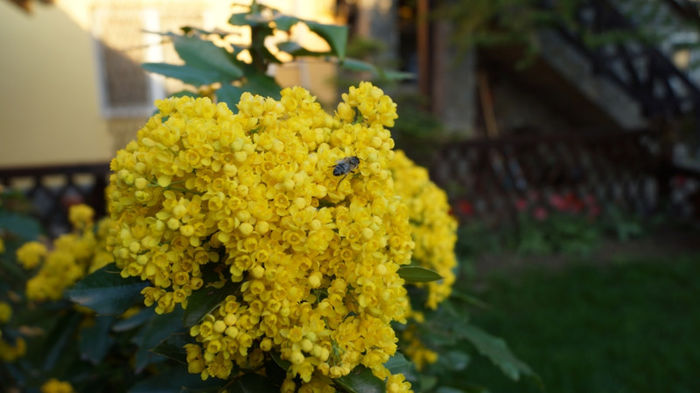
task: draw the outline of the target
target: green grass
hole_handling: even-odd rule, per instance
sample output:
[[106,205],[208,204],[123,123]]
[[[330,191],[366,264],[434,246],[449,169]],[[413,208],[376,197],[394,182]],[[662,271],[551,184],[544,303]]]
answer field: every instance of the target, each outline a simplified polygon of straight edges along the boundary
[[[491,277],[482,298],[492,305],[491,309],[474,315],[475,323],[506,340],[515,354],[531,366],[541,378],[547,393],[683,393],[700,392],[700,256],[688,256],[674,260],[631,260],[611,266],[590,266],[576,265],[558,272],[535,270]],[[541,392],[532,380],[513,382],[507,380],[486,360],[480,359],[467,369],[465,378],[490,388],[491,393]]]

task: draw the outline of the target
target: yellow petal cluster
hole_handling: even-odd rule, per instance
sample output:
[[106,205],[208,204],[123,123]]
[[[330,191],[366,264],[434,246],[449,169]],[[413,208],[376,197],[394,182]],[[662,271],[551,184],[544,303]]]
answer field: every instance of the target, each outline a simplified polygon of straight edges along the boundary
[[[26,269],[41,265],[36,275],[28,280],[26,288],[27,298],[34,301],[56,300],[61,298],[65,289],[69,287],[92,270],[91,266],[96,266],[95,260],[103,264],[105,258],[111,261],[111,254],[101,251],[104,247],[104,237],[100,241],[95,234],[92,221],[93,211],[88,205],[75,205],[69,209],[69,218],[74,227],[74,232],[63,235],[54,240],[52,248],[49,252],[44,245],[38,242],[29,242],[20,247],[17,251],[17,257]],[[96,257],[102,255],[102,259]]]
[[15,340],[14,344],[5,341],[0,334],[0,360],[4,362],[13,362],[20,357],[24,356],[26,352],[26,343],[23,338],[20,337]]
[[415,164],[401,151],[396,151],[390,166],[396,186],[396,192],[403,198],[407,205],[411,224],[411,234],[416,246],[412,257],[415,263],[435,271],[442,276],[442,280],[416,285],[425,286],[428,290],[428,297],[425,305],[435,310],[439,303],[448,297],[451,293],[455,278],[454,269],[457,265],[454,249],[457,238],[457,220],[448,213],[450,209],[445,192],[430,181],[428,173],[426,169]]
[[[404,321],[409,307],[403,280],[396,274],[400,265],[409,263],[413,247],[408,209],[396,192],[389,167],[394,154],[389,128],[396,117],[396,105],[379,88],[364,82],[347,93],[333,115],[327,114],[308,92],[301,88],[284,89],[279,100],[243,93],[235,116],[224,103],[215,104],[206,98],[174,98],[156,102],[158,111],[111,163],[110,215],[114,225],[109,245],[124,277],[135,276],[152,283],[143,292],[146,305],[156,304],[157,313],[171,312],[178,303],[186,308],[190,293],[207,285],[221,286],[222,282],[205,282],[203,271],[226,272],[236,288],[221,305],[190,330],[197,343],[186,346],[189,372],[226,379],[235,366],[250,368],[261,362],[272,350],[291,363],[286,386],[290,386],[297,375],[306,385],[345,375],[362,363],[384,380],[390,376],[383,364],[396,350],[396,337],[390,322]],[[359,158],[357,168],[345,165],[350,157]]]
[[72,386],[69,382],[60,381],[56,379],[52,378],[43,384],[40,389],[42,393],[74,393],[74,390]]
[[10,319],[12,314],[12,310],[9,304],[5,302],[1,301],[0,302],[0,324],[8,322]]
[[0,254],[4,253],[5,251],[5,245],[3,240],[0,236]]
[[24,244],[19,248],[17,249],[16,254],[18,260],[22,265],[26,269],[32,269],[39,265],[43,257],[47,255],[47,250],[45,246],[41,243],[37,241],[32,241]]

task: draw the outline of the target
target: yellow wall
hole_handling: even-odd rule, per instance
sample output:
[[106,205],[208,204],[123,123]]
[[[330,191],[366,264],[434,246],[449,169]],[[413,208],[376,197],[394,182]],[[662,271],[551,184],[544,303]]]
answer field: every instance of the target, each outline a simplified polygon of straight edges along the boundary
[[28,15],[6,1],[0,1],[0,167],[51,164],[101,162],[109,160],[112,155],[112,140],[107,131],[106,123],[100,114],[93,46],[89,32],[84,30],[58,7],[36,5],[33,14]]
[[[224,26],[232,9],[229,1],[209,0],[59,0],[52,6],[37,5],[31,15],[27,14],[8,2],[0,0],[0,168],[7,167],[107,162],[113,157],[114,151],[135,135],[144,118],[107,119],[101,114],[95,48],[91,35],[91,17],[94,7],[113,4],[160,8],[177,7],[177,2],[208,10],[208,22],[216,26]],[[278,81],[285,86],[300,84],[317,94],[322,102],[328,103],[335,100],[335,88],[327,82],[335,73],[334,65],[309,60],[296,64],[286,64],[278,69]],[[332,22],[333,0],[270,0],[261,2],[281,8],[283,12],[324,22]],[[295,38],[314,50],[317,41],[312,34],[303,32]]]

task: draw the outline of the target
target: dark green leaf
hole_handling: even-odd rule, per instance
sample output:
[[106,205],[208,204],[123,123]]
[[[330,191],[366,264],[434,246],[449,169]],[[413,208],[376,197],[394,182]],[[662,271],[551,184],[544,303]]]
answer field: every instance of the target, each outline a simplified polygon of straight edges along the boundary
[[363,366],[358,366],[348,375],[333,380],[336,384],[348,393],[385,393],[385,383],[375,376],[372,373],[369,369]]
[[151,351],[172,334],[182,328],[181,321],[183,313],[182,309],[178,307],[170,313],[154,316],[139,332],[132,340],[139,347],[135,357],[135,368],[137,372],[141,371],[149,364],[156,360],[156,354]]
[[226,103],[228,107],[232,112],[237,113],[237,105],[240,101],[240,97],[245,90],[239,87],[231,85],[224,85],[216,91],[217,98],[218,102],[222,102]]
[[389,70],[380,70],[380,75],[389,80],[411,80],[416,78],[416,75],[414,73],[397,71]]
[[196,86],[212,84],[213,83],[221,80],[222,76],[217,72],[212,70],[202,69],[187,65],[178,65],[163,63],[143,63],[142,67],[147,71],[160,74],[169,77],[181,80],[185,83]]
[[410,283],[421,282],[426,282],[435,281],[443,278],[436,272],[432,270],[423,267],[417,266],[403,266],[399,268],[398,273],[405,281]]
[[134,277],[126,279],[121,277],[119,269],[113,264],[109,264],[87,276],[73,286],[71,290],[67,291],[68,298],[74,302],[94,310],[100,314],[111,315],[120,314],[140,300],[141,296],[140,291],[148,285],[139,279]]
[[287,15],[279,15],[273,19],[275,23],[278,30],[289,31],[291,27],[301,21],[298,18]]
[[341,67],[342,67],[351,71],[360,72],[371,72],[376,74],[377,70],[375,66],[369,63],[359,60],[350,58],[346,58],[340,63]]
[[521,375],[532,375],[533,373],[529,366],[518,359],[512,354],[504,340],[500,338],[495,337],[472,325],[466,325],[462,331],[464,335],[476,348],[478,352],[487,357],[497,366],[510,378],[517,381]]
[[414,365],[408,360],[407,360],[403,354],[397,351],[384,365],[392,374],[403,374],[406,379],[412,382],[417,381],[417,377]]
[[183,321],[185,326],[189,327],[197,323],[208,313],[214,310],[227,296],[232,294],[234,290],[239,284],[234,284],[229,281],[222,288],[208,287],[204,287],[192,293],[189,298],[187,308],[184,312]]
[[318,22],[305,21],[310,30],[317,34],[327,41],[333,53],[342,61],[345,57],[348,34],[348,30],[347,26],[334,25],[317,23]]
[[79,345],[82,359],[94,364],[100,363],[109,350],[110,346],[114,343],[114,339],[109,334],[110,328],[115,319],[113,316],[99,316],[95,318],[95,324],[89,327],[83,328],[80,333]]
[[280,99],[280,93],[281,89],[273,77],[258,73],[247,75],[247,82],[241,87],[246,91],[266,97],[271,97],[276,99]]
[[67,353],[67,347],[75,333],[78,326],[82,318],[82,315],[78,313],[72,313],[65,316],[60,320],[56,324],[47,338],[45,342],[49,349],[45,356],[44,369],[46,371],[53,369],[59,362],[58,361],[63,354]]
[[154,348],[151,351],[155,353],[171,359],[183,364],[186,364],[186,351],[183,346],[188,343],[187,342],[184,334],[178,334],[176,333],[165,339]]
[[292,364],[288,361],[281,358],[279,353],[277,352],[271,352],[271,356],[274,362],[281,368],[286,371],[291,365]]
[[[177,372],[172,372],[164,373],[150,377],[135,384],[128,392],[131,393],[179,393],[185,391],[195,391],[198,389],[223,385],[223,382],[214,378],[207,381],[202,381],[198,375],[192,375],[177,370]],[[221,391],[217,389],[216,391]]]
[[231,393],[278,393],[280,388],[274,386],[263,376],[256,374],[246,374],[235,380],[231,385],[228,391]]
[[277,44],[278,49],[284,52],[286,52],[295,57],[310,56],[328,56],[332,54],[330,51],[322,52],[311,51],[303,47],[296,42],[292,41],[285,41]]
[[38,222],[34,219],[26,215],[13,212],[0,212],[0,227],[19,237],[24,241],[29,241],[36,240],[41,232],[41,228]]
[[229,53],[223,48],[217,46],[212,42],[189,36],[176,36],[172,37],[175,49],[180,57],[184,60],[186,65],[205,70],[212,70],[220,74],[223,81],[232,81],[243,76],[243,72],[235,65],[230,60]]
[[127,331],[133,329],[142,325],[156,315],[153,308],[146,308],[129,318],[121,320],[114,324],[112,328],[113,332],[120,332]]

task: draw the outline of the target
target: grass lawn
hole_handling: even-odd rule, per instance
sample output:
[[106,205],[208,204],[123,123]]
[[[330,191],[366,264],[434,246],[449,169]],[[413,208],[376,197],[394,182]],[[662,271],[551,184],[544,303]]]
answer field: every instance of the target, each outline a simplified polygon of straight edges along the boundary
[[[539,268],[513,273],[496,272],[487,281],[486,288],[480,297],[493,307],[474,315],[475,323],[506,340],[515,354],[531,366],[543,381],[547,393],[700,393],[700,254],[667,259],[625,259],[609,265],[573,265],[564,269]],[[492,393],[541,392],[533,381],[510,382],[486,360],[480,359],[468,368],[465,377],[476,383],[489,387]]]

